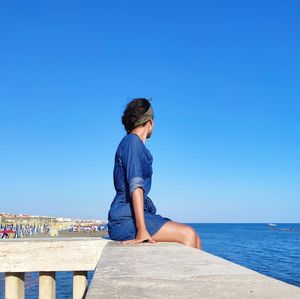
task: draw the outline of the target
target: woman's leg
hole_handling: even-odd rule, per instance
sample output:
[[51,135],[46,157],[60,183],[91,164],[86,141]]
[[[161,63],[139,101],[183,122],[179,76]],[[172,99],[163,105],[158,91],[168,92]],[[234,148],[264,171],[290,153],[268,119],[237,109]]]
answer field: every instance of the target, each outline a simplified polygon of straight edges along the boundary
[[197,248],[201,250],[202,247],[201,240],[198,234],[197,235]]
[[190,247],[201,249],[201,242],[200,238],[196,232],[191,226],[184,224],[172,221],[167,221],[153,236],[152,234],[152,239],[158,242],[177,242]]

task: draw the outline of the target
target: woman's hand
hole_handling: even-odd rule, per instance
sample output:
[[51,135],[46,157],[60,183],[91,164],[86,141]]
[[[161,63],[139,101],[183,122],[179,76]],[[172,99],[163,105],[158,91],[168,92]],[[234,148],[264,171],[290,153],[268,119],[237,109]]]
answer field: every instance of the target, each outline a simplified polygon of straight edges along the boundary
[[121,244],[130,244],[141,243],[145,241],[146,240],[151,243],[157,243],[151,237],[149,233],[146,229],[142,229],[144,230],[138,230],[137,234],[135,239],[124,241],[121,242]]

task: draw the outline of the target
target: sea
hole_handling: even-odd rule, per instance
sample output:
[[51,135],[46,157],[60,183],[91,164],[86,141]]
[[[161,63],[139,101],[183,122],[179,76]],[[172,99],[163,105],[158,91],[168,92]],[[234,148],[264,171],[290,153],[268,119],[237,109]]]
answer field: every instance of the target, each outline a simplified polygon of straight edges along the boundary
[[[251,223],[247,224],[235,223],[186,223],[194,228],[199,235],[202,241],[202,249],[205,251],[274,278],[296,286],[300,287],[300,223],[277,223],[272,225],[267,223]],[[72,272],[56,272],[56,298],[61,299],[65,298],[68,299],[72,298]],[[25,299],[38,299],[38,272],[25,273]],[[4,273],[0,273],[0,299],[4,298]],[[88,271],[88,287],[93,277],[94,271]]]

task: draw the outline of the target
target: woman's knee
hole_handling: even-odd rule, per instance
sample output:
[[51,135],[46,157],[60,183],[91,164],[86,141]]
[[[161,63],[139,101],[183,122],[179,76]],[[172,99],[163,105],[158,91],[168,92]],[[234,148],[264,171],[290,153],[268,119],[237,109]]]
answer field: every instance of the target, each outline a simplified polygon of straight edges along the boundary
[[169,221],[163,225],[159,231],[155,233],[152,237],[154,240],[159,242],[162,241],[173,242],[177,242],[182,244],[188,246],[196,248],[197,246],[197,234],[196,232],[191,226],[184,224],[172,221]]
[[185,229],[183,231],[183,244],[192,247],[196,247],[197,245],[197,236],[198,236],[195,230],[195,229],[190,226],[186,225]]

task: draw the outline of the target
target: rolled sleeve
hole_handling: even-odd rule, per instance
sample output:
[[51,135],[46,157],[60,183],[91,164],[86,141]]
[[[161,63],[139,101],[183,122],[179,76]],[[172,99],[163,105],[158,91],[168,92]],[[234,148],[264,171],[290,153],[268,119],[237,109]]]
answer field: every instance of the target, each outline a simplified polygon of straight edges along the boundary
[[131,196],[134,190],[140,187],[145,191],[144,188],[144,179],[141,177],[133,177],[129,182],[129,188],[130,196]]
[[144,184],[144,166],[145,150],[144,146],[138,136],[132,135],[129,139],[124,149],[123,155],[125,171],[128,186],[131,198],[133,191],[140,187],[145,191]]

